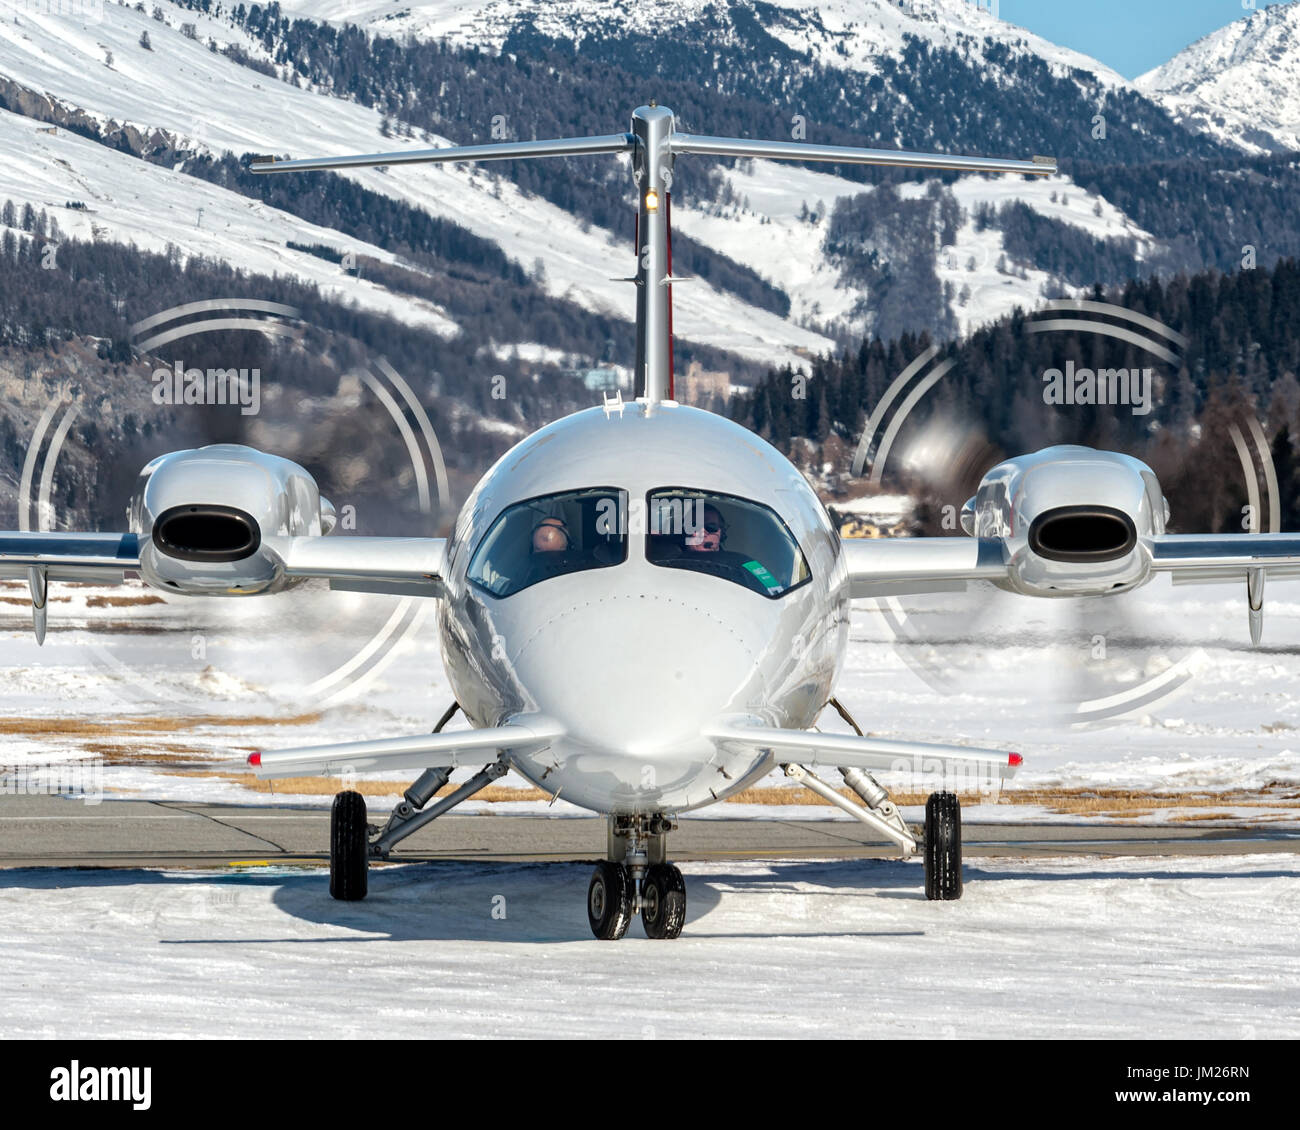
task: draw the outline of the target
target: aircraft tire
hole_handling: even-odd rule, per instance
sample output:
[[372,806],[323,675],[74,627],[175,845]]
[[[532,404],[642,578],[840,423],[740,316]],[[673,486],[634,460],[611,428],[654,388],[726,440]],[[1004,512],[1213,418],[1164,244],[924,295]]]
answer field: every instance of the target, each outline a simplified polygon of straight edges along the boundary
[[587,901],[587,910],[590,927],[595,937],[601,940],[617,940],[624,937],[633,913],[633,895],[631,878],[626,866],[603,859],[597,863],[590,880]]
[[334,799],[331,815],[330,878],[330,892],[333,898],[344,901],[357,901],[365,898],[368,891],[368,836],[367,811],[364,797],[356,791],[342,791]]
[[661,863],[649,866],[644,878],[641,915],[644,932],[650,939],[675,939],[680,935],[685,921],[686,903],[686,889],[684,879],[679,869],[673,864]]
[[963,891],[960,800],[953,792],[937,792],[928,796],[926,808],[924,852],[925,876],[926,899],[948,901],[960,899]]

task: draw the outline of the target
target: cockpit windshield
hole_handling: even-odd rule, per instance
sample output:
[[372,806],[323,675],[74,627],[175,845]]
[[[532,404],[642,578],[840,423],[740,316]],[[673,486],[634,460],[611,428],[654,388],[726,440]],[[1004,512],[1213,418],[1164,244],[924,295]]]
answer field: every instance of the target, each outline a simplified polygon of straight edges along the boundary
[[771,599],[778,598],[807,581],[811,574],[799,546],[780,517],[768,507],[733,496],[679,488],[664,488],[650,492],[647,498],[647,559],[651,564],[710,574],[734,582]]
[[506,597],[542,581],[566,574],[618,565],[627,559],[626,523],[621,520],[626,511],[626,493],[614,488],[594,488],[539,497],[511,506],[498,517],[472,557],[468,572],[469,581],[497,597]]

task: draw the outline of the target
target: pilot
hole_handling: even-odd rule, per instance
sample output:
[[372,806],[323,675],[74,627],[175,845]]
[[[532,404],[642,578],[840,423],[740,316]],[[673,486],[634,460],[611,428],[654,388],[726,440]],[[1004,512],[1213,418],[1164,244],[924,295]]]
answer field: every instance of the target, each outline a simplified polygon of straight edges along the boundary
[[570,572],[582,567],[580,556],[575,552],[571,535],[563,518],[553,515],[541,519],[532,529],[530,540],[530,556],[525,585],[531,584]]
[[683,565],[688,560],[693,563],[685,567],[695,568],[722,576],[768,596],[776,590],[777,582],[759,561],[749,559],[747,555],[726,549],[727,527],[721,512],[712,504],[703,504],[697,528],[685,537],[683,545]]
[[571,538],[564,520],[556,515],[542,519],[532,530],[532,551],[534,555],[545,554],[562,554],[571,549]]
[[695,530],[687,534],[684,543],[684,550],[689,553],[720,553],[726,536],[726,528],[720,512],[713,506],[705,504],[702,508],[699,524]]

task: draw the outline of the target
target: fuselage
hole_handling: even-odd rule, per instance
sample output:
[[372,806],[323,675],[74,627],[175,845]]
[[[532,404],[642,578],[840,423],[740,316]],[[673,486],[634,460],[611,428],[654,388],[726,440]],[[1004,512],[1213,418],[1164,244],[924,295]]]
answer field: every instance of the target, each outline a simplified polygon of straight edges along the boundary
[[[819,499],[796,468],[770,445],[726,418],[670,402],[581,411],[547,426],[512,448],[486,474],[459,514],[445,559],[446,599],[440,602],[439,627],[443,658],[458,702],[473,725],[487,728],[527,714],[559,721],[566,735],[539,753],[514,757],[515,767],[542,789],[600,813],[671,813],[708,804],[748,785],[770,768],[771,757],[720,753],[700,731],[723,714],[750,713],[781,727],[808,728],[830,695],[848,643],[848,585],[837,533]],[[685,509],[687,531],[670,528]],[[567,551],[546,557],[552,538]]]

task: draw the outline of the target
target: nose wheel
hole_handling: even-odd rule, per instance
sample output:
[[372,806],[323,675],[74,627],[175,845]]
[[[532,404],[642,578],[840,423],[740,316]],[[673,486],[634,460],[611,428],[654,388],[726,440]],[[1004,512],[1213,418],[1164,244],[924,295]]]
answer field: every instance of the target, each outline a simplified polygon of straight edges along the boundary
[[633,886],[629,870],[621,864],[610,861],[599,861],[596,866],[589,884],[587,903],[589,923],[595,937],[601,940],[617,940],[624,937],[634,911]]
[[595,937],[602,940],[616,940],[624,936],[632,917],[639,912],[646,937],[653,939],[675,939],[681,934],[685,922],[686,892],[684,879],[679,869],[665,859],[666,834],[675,826],[671,819],[661,814],[637,815],[611,817],[608,830],[608,858],[597,864],[589,883],[587,903],[589,923]]
[[674,864],[660,863],[648,867],[642,883],[640,908],[643,928],[649,939],[675,939],[680,935],[685,920],[686,892],[684,879],[679,869]]
[[639,898],[633,897],[637,887],[630,867],[611,861],[600,861],[595,867],[589,885],[587,899],[588,919],[593,935],[600,940],[618,940],[624,936],[634,915],[639,911],[646,936],[652,939],[674,939],[680,936],[685,921],[686,893],[684,877],[675,865],[663,863],[648,866],[640,882]]

